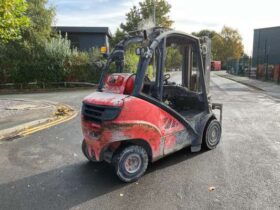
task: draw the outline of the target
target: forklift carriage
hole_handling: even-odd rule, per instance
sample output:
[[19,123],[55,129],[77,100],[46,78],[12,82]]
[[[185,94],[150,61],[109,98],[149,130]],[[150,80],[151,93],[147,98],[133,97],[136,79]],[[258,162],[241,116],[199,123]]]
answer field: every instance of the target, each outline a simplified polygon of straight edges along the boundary
[[[214,149],[220,141],[221,136],[222,104],[211,103],[209,93],[210,72],[211,64],[211,41],[206,37],[201,39],[181,32],[162,28],[153,28],[148,30],[138,31],[128,35],[119,43],[108,57],[103,69],[97,91],[86,97],[83,102],[81,119],[84,138],[82,145],[82,150],[87,159],[94,162],[106,161],[114,165],[118,177],[125,182],[131,182],[140,178],[146,171],[148,164],[183,148],[190,146],[192,152],[200,151],[202,145],[207,149]],[[134,50],[139,59],[137,69],[125,69],[126,63],[126,53],[127,49]],[[213,112],[213,108],[220,110],[219,121]],[[137,73],[126,73],[133,71]]]

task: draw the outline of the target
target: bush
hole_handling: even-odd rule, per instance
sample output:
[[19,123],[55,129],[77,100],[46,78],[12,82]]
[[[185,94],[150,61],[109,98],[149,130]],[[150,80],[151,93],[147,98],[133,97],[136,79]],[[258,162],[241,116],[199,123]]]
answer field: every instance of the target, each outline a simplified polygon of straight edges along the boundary
[[43,55],[40,60],[40,65],[38,68],[39,74],[37,80],[41,82],[58,82],[63,81],[67,72],[67,61],[69,60],[73,53],[71,49],[71,43],[68,39],[62,38],[60,34],[58,37],[51,38],[51,40],[45,43]]
[[92,53],[78,52],[77,51],[71,55],[67,68],[67,73],[65,79],[66,81],[83,82],[88,82],[97,83],[100,76],[101,70],[97,65],[96,62],[98,62],[98,56],[100,55],[94,55],[93,51]]
[[52,38],[50,40],[45,42],[44,46],[29,47],[28,43],[14,43],[4,46],[0,46],[0,82],[5,83],[10,82],[20,84],[20,87],[25,87],[29,82],[42,83],[44,88],[48,83],[57,82],[88,82],[97,83],[100,76],[100,66],[98,66],[99,62],[103,59],[102,56],[97,49],[93,49],[89,52],[80,52],[76,49],[71,49],[71,42],[60,35]]
[[125,53],[125,67],[124,65],[125,72],[134,73],[136,73],[139,60],[139,56],[135,54],[135,50],[136,48],[134,47],[132,47],[128,49]]

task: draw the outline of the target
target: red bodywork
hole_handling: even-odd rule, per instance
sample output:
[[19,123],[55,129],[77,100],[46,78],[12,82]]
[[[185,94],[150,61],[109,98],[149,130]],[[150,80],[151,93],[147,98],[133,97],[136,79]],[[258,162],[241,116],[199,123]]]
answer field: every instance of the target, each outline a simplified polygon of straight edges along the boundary
[[128,95],[132,91],[134,84],[135,76],[131,74],[113,74],[106,77],[105,85],[102,92],[95,92],[84,99],[84,103],[113,107],[119,107],[121,110],[119,115],[112,121],[105,121],[101,124],[95,123],[86,120],[82,114],[82,125],[85,141],[88,147],[88,151],[89,155],[99,161],[103,159],[103,152],[108,151],[106,150],[114,151],[120,146],[123,141],[139,141],[139,140],[150,148],[150,157],[152,162],[168,154],[178,150],[190,144],[190,141],[186,141],[187,133],[185,127],[176,119],[168,113],[156,106],[146,101],[136,97]]
[[217,71],[221,70],[221,61],[211,61],[211,70],[216,71]]

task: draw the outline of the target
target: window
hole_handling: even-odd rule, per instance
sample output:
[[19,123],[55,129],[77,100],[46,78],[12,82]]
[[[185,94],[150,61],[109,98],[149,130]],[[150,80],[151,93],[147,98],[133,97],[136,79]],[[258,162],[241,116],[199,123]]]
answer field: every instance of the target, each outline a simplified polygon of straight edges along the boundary
[[164,70],[165,78],[166,80],[169,76],[171,78],[166,81],[165,79],[165,84],[170,83],[178,85],[182,85],[182,76],[183,54],[183,47],[180,42],[180,39],[177,39],[173,37],[169,39],[167,39],[166,48],[166,53]]
[[194,113],[199,112],[203,110],[204,104],[200,99],[201,84],[200,79],[200,66],[198,62],[200,58],[197,53],[197,46],[195,42],[187,37],[174,35],[176,36],[167,37],[165,50],[166,54],[164,68],[164,83],[163,88],[162,101],[168,106],[184,116],[188,116],[190,113]]
[[166,39],[166,55],[164,69],[165,78],[170,77],[170,79],[164,83],[170,85],[177,85],[182,86],[186,88],[191,91],[197,92],[201,92],[200,78],[198,62],[199,57],[197,56],[197,52],[192,42],[184,37],[178,36],[173,36]]

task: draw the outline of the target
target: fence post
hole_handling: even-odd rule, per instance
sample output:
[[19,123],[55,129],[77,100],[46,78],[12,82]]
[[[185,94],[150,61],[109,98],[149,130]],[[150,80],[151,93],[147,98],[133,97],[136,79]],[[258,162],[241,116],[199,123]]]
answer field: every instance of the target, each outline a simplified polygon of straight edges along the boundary
[[280,64],[276,65],[278,66],[278,80],[277,82],[279,85],[280,81]]

